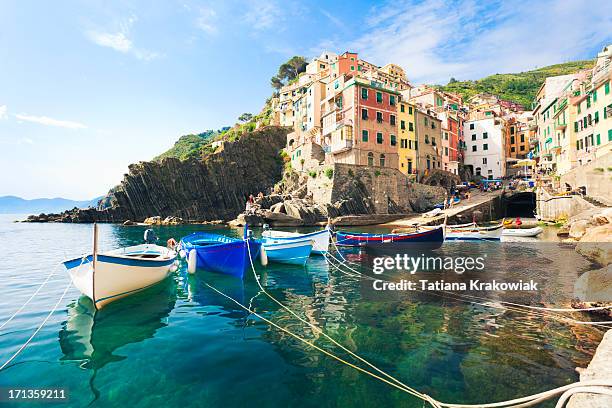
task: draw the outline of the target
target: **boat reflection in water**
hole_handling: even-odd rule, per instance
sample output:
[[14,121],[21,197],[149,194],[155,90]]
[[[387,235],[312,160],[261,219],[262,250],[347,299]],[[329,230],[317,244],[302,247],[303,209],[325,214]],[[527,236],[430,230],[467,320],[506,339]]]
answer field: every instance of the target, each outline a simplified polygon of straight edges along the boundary
[[97,371],[110,363],[121,361],[127,357],[114,353],[118,349],[129,344],[141,342],[153,337],[159,329],[168,325],[167,319],[174,307],[177,299],[176,284],[173,279],[169,279],[164,282],[132,296],[124,298],[112,303],[101,310],[96,310],[92,302],[88,297],[82,296],[74,303],[68,306],[68,317],[59,333],[59,343],[63,354],[62,361],[79,361],[81,368],[92,370],[92,376],[89,381],[91,390],[97,400],[100,393],[95,389],[94,382]]

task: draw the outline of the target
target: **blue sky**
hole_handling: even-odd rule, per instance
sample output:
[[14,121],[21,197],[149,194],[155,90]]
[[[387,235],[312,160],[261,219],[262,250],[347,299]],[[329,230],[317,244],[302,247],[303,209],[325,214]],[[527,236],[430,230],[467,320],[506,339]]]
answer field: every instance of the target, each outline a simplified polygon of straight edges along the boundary
[[380,66],[392,61],[403,66],[414,83],[446,83],[450,77],[473,80],[489,74],[519,71],[570,60],[593,58],[604,45],[612,42],[612,1],[555,1],[527,2],[437,1],[347,2],[272,0],[238,1],[69,1],[51,2],[3,0],[0,4],[0,195],[13,194],[28,198],[60,196],[85,200],[103,194],[120,182],[130,163],[150,159],[170,147],[180,135],[233,124],[242,112],[257,112],[270,93],[269,80],[280,64],[293,55],[315,56],[325,49],[333,51],[355,50],[363,58]]

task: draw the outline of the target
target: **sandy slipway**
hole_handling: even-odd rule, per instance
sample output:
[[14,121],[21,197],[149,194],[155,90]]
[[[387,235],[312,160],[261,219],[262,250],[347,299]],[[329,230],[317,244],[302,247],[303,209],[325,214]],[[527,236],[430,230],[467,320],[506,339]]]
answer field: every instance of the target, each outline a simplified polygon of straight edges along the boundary
[[380,280],[376,280],[372,282],[373,289],[377,291],[411,291],[415,290],[422,291],[486,291],[490,292],[527,291],[538,291],[538,283],[532,280],[526,281],[521,280],[508,282],[503,282],[495,280],[485,281],[474,279],[464,282],[447,282],[443,280],[434,280],[436,281],[425,280],[411,281],[402,279],[398,282],[391,282]]

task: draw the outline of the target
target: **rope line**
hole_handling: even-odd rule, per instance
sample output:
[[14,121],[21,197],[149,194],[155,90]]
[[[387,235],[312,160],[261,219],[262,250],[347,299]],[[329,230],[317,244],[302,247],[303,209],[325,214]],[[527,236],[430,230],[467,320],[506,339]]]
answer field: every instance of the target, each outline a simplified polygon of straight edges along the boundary
[[25,306],[27,306],[30,302],[40,291],[49,281],[51,277],[55,275],[55,272],[57,268],[60,264],[56,264],[56,265],[51,272],[47,277],[39,286],[37,289],[25,303],[15,312],[4,322],[0,325],[0,329],[1,329],[11,321],[15,318],[15,316],[21,312]]
[[[0,367],[0,372],[4,369],[26,348],[43,327],[57,309],[71,286],[71,282],[69,281],[64,290],[61,296],[58,300],[54,306],[45,318],[33,333],[19,349],[4,363]],[[77,273],[84,263],[86,256],[81,258],[81,262],[77,268]]]

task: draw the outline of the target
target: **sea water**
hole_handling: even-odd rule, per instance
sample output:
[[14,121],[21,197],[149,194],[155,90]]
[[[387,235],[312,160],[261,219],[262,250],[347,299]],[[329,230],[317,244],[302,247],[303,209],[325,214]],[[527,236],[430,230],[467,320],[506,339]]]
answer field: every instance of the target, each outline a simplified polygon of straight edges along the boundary
[[[64,388],[69,400],[51,406],[135,407],[313,407],[384,406],[423,407],[423,402],[326,356],[265,323],[207,287],[207,283],[278,324],[349,361],[354,361],[261,293],[251,274],[245,280],[203,271],[189,275],[184,264],[168,280],[148,290],[113,303],[96,313],[90,302],[73,287],[29,346],[0,374],[0,388]],[[587,365],[603,333],[597,328],[564,323],[545,317],[471,303],[438,294],[410,293],[386,298],[367,294],[367,284],[330,267],[324,257],[312,257],[305,267],[271,264],[265,268],[256,266],[268,291],[277,299],[353,351],[409,385],[445,402],[478,403],[491,402],[532,394],[578,380],[575,368]],[[78,224],[35,224],[11,222],[22,217],[1,215],[0,240],[4,252],[0,260],[0,325],[10,317],[56,267],[54,276],[16,318],[0,330],[0,366],[24,343],[53,307],[70,281],[59,261],[91,251],[93,226]],[[559,272],[546,266],[556,257],[519,248],[510,256],[492,246],[484,247],[494,259],[487,268],[491,276],[540,265],[530,276],[558,283],[559,288],[570,287],[579,273],[578,267]],[[103,224],[99,226],[100,248],[109,249],[141,243],[145,227]],[[238,236],[242,231],[218,226],[192,225],[154,228],[163,241],[203,230]],[[474,246],[445,244],[442,249],[454,256],[474,254]],[[367,271],[362,253],[347,252],[352,268]],[[550,289],[550,302],[566,304],[572,293]],[[32,402],[0,402],[5,406],[50,406]],[[529,293],[519,299],[529,304]]]

